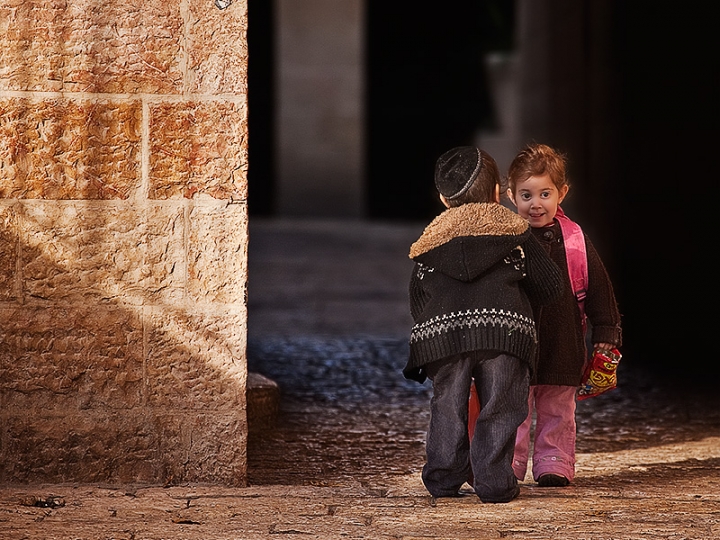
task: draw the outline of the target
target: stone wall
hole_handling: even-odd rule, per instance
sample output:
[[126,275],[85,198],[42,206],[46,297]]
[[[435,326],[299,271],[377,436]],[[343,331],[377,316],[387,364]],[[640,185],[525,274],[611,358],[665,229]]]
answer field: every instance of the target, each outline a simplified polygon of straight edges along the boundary
[[246,365],[247,153],[246,66],[247,0],[238,0],[221,10],[210,0],[128,0],[108,3],[84,0],[0,0],[0,482],[211,483],[246,484]]

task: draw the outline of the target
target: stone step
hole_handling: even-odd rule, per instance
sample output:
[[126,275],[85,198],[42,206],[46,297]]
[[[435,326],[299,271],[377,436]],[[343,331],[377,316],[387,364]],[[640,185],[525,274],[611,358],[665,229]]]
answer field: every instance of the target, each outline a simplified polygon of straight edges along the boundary
[[247,383],[247,418],[249,431],[254,432],[268,430],[274,428],[279,409],[280,395],[280,389],[276,382],[258,373],[253,372],[249,372]]

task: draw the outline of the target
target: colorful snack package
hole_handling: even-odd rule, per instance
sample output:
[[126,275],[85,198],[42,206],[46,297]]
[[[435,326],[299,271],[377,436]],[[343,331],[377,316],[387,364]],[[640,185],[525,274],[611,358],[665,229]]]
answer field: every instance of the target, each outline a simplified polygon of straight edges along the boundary
[[581,400],[596,396],[613,389],[617,387],[617,368],[622,356],[617,348],[609,349],[611,350],[598,348],[593,351],[593,355],[586,367],[583,375],[582,382],[577,393],[577,399]]

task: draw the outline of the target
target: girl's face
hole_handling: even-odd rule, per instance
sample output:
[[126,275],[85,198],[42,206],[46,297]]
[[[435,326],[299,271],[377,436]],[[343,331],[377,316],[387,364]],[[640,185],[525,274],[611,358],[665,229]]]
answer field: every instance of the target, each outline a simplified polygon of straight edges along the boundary
[[558,189],[552,181],[548,173],[540,176],[532,176],[525,180],[516,184],[515,193],[508,189],[508,195],[517,208],[519,215],[529,221],[531,227],[539,228],[551,225],[556,214],[558,206],[566,196],[569,188],[566,184]]

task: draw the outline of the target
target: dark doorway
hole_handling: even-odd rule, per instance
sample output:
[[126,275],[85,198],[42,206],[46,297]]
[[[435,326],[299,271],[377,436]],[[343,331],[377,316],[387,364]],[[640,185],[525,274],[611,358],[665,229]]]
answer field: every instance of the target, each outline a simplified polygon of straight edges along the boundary
[[[613,16],[608,35],[597,36],[592,23],[578,45],[590,51],[597,46],[612,48],[607,72],[619,104],[617,127],[608,123],[614,145],[606,159],[615,161],[617,174],[599,177],[592,189],[577,190],[579,205],[611,209],[606,215],[595,213],[587,226],[614,261],[612,276],[622,313],[627,361],[652,362],[662,369],[701,373],[720,372],[720,362],[703,360],[714,351],[711,276],[714,271],[711,198],[720,120],[720,65],[714,42],[714,20],[708,6],[693,9],[655,3],[629,3],[616,0],[606,8]],[[366,1],[366,164],[367,217],[386,220],[429,220],[440,211],[432,180],[435,158],[452,146],[473,143],[478,129],[494,125],[493,105],[488,94],[482,59],[487,51],[513,47],[514,1],[455,0],[427,10],[407,1]],[[251,215],[273,215],[273,32],[272,2],[249,2],[249,58],[250,137],[249,206]],[[548,81],[562,95],[564,80]],[[604,92],[603,88],[589,87],[587,92]],[[548,24],[558,25],[563,22],[551,17]],[[687,355],[698,362],[685,362]]]
[[623,235],[618,239],[623,268],[620,280],[628,354],[666,370],[672,370],[683,376],[720,374],[713,331],[717,318],[711,306],[713,295],[707,286],[715,282],[716,266],[709,255],[717,244],[710,220],[714,215],[710,196],[717,174],[717,144],[720,131],[720,65],[713,36],[715,23],[709,7],[702,9],[657,4],[617,2],[619,13],[617,41],[622,80],[621,173],[620,177],[609,182],[608,191],[617,201]]
[[473,144],[478,129],[492,125],[494,118],[483,65],[484,53],[489,50],[512,47],[514,1],[453,0],[429,9],[418,8],[417,3],[406,0],[394,1],[366,0],[366,104],[366,163],[369,217],[387,219],[423,219],[436,215],[440,209],[433,183],[434,162],[442,152],[454,146]]
[[[429,218],[440,210],[432,180],[434,161],[444,151],[455,145],[473,144],[477,130],[494,124],[494,112],[486,84],[483,56],[488,50],[504,50],[512,47],[514,22],[514,0],[455,0],[431,10],[420,9],[408,0],[389,2],[366,0],[366,160],[367,217],[398,220]],[[274,18],[272,2],[250,2],[248,6],[248,42],[249,156],[249,215],[271,216],[275,213],[274,122],[275,107],[274,54]]]
[[251,216],[270,215],[274,212],[274,195],[275,175],[273,150],[274,146],[274,48],[273,43],[275,34],[273,12],[273,1],[248,1],[248,24],[247,35],[249,59],[248,64],[248,116],[249,132],[248,209]]

